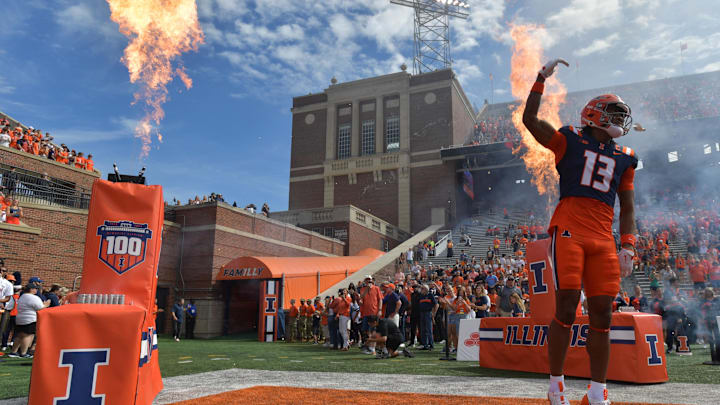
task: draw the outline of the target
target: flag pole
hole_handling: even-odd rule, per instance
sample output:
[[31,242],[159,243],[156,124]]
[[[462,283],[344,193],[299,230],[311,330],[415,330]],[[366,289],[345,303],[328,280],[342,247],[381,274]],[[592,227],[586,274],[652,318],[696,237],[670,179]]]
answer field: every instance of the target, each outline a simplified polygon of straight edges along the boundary
[[490,104],[494,104],[494,84],[493,77],[492,73],[489,74],[491,89],[491,99]]
[[681,74],[684,75],[684,57],[683,59],[684,54],[684,50],[688,49],[687,48],[687,43],[684,43],[680,45],[680,52],[681,70]]

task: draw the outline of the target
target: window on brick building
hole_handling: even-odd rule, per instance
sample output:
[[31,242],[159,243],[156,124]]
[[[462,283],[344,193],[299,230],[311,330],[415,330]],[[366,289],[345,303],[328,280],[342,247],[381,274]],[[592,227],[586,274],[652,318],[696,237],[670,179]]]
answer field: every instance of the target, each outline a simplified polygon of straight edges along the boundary
[[330,227],[325,227],[324,230],[324,236],[332,238],[334,237],[334,228]]
[[387,152],[395,151],[399,149],[400,144],[399,117],[391,117],[386,119],[385,124],[385,146]]
[[314,228],[313,227],[312,232],[323,235],[323,231],[322,228]]
[[368,155],[375,154],[375,120],[367,120],[362,122],[361,137],[361,155]]
[[385,252],[388,252],[389,250],[389,241],[387,240],[382,239],[380,249]]
[[350,157],[351,151],[351,124],[344,124],[339,126],[338,130],[337,145],[337,159],[346,159]]

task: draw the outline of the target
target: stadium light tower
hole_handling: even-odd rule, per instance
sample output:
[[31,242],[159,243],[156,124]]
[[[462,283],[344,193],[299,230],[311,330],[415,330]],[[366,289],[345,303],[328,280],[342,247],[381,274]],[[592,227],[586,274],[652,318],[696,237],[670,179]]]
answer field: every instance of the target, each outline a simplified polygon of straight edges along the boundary
[[462,1],[456,0],[389,0],[394,4],[414,8],[414,50],[413,73],[417,74],[451,67],[449,17],[467,19],[469,15],[469,0]]

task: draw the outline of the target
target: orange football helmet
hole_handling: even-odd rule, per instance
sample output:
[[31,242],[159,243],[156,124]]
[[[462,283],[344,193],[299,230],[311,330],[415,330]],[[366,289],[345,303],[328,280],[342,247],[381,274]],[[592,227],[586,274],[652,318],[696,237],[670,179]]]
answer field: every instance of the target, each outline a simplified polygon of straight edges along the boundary
[[[590,100],[583,109],[581,113],[581,125],[599,128],[605,130],[613,139],[627,134],[631,128],[632,120],[630,107],[618,96],[613,94],[604,94]],[[617,111],[609,112],[607,108],[611,105],[618,106]]]

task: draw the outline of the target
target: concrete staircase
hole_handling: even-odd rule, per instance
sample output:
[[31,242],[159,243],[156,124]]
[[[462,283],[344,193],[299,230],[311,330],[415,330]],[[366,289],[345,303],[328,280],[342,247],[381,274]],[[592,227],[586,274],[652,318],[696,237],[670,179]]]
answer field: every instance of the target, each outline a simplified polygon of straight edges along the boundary
[[[513,253],[511,247],[506,247],[504,241],[504,232],[510,222],[517,225],[518,221],[522,224],[529,222],[526,214],[519,211],[510,211],[507,220],[502,213],[492,213],[481,215],[475,215],[462,221],[453,228],[451,236],[454,246],[454,257],[448,258],[446,252],[444,252],[435,257],[430,257],[424,262],[420,261],[421,264],[429,265],[430,264],[444,267],[453,266],[463,250],[471,259],[474,255],[478,261],[486,259],[488,247],[492,247],[495,236],[485,236],[488,226],[496,227],[500,227],[500,235],[497,236],[501,241],[500,255],[504,254],[510,257]],[[469,235],[472,242],[472,246],[468,246],[463,242],[460,241],[463,233]]]
[[[644,295],[650,298],[650,279],[642,270],[635,270],[631,276],[633,282],[641,286]],[[667,241],[670,252],[676,256],[680,255],[684,256],[687,252],[687,240],[682,239],[673,240]],[[678,274],[681,289],[686,290],[693,290],[693,284],[689,277],[689,273],[687,270],[681,274]],[[670,214],[665,210],[659,209],[655,209],[645,213],[651,216],[662,216]],[[627,290],[629,294],[633,290]]]
[[432,225],[417,233],[393,249],[351,275],[320,293],[319,296],[335,295],[340,288],[346,288],[351,282],[356,285],[368,275],[372,275],[379,282],[390,280],[394,277],[395,263],[398,258],[410,248],[414,247],[419,243],[435,237],[436,232],[442,229],[444,225]]

